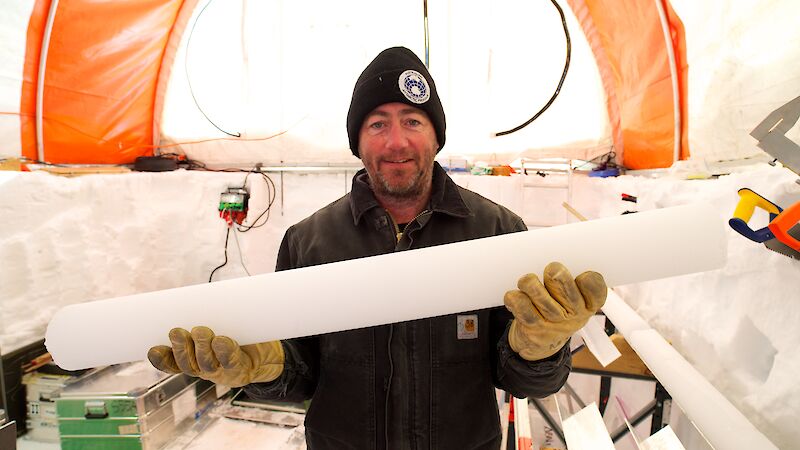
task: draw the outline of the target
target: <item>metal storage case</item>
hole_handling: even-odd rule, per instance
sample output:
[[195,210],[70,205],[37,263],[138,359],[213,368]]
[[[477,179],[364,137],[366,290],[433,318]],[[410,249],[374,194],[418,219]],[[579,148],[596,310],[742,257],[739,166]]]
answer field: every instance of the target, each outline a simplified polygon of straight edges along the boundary
[[147,361],[136,363],[110,366],[85,379],[64,388],[55,399],[62,450],[152,450],[161,448],[194,423],[194,419],[217,399],[215,385],[208,381],[181,374],[169,375],[156,370]]
[[59,391],[71,382],[79,380],[77,376],[62,374],[53,374],[36,371],[23,375],[22,383],[26,388],[26,395],[27,413],[26,422],[27,430],[26,437],[34,441],[49,442],[59,442],[58,424],[55,403],[52,398],[53,393]]
[[47,442],[59,442],[58,425],[55,404],[52,400],[52,393],[64,387],[71,377],[67,375],[53,375],[34,372],[23,375],[22,382],[26,387],[26,394],[27,414],[26,423],[28,431],[27,436],[33,440]]

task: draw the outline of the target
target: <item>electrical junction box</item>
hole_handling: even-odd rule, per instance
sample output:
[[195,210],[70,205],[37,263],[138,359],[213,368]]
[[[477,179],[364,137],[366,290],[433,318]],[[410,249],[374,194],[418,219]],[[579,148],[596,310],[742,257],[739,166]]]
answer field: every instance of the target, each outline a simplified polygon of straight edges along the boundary
[[248,208],[249,196],[249,192],[243,187],[241,188],[230,188],[225,192],[221,193],[219,206],[218,208],[220,217],[224,219],[230,227],[234,222],[241,225],[246,217]]
[[228,191],[222,193],[220,197],[219,211],[227,210],[234,211],[246,211],[248,206],[249,194],[247,190],[243,188],[228,188]]

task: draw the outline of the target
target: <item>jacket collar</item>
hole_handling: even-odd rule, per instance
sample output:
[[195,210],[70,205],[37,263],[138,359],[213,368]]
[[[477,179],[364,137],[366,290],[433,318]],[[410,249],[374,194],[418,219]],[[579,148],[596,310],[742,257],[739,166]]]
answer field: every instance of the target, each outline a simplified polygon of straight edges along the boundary
[[[462,198],[457,185],[447,174],[438,162],[434,162],[432,181],[432,189],[429,210],[462,218],[472,215],[471,211]],[[350,205],[355,226],[359,224],[361,218],[368,210],[380,206],[369,185],[369,180],[365,169],[361,169],[354,175],[350,197]]]

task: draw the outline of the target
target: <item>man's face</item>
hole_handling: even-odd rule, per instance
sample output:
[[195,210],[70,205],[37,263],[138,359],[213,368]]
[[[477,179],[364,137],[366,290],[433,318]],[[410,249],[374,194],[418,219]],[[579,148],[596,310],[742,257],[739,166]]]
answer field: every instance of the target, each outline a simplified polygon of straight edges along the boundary
[[423,194],[431,182],[433,161],[439,147],[433,125],[425,112],[420,109],[399,102],[380,105],[369,113],[362,124],[359,136],[359,153],[371,181],[372,187],[376,194],[401,199],[409,199]]

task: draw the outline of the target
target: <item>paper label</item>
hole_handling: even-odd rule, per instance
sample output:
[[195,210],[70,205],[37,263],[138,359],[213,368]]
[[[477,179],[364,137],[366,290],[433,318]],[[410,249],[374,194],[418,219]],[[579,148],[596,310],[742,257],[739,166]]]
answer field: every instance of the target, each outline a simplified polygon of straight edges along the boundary
[[641,450],[685,450],[685,448],[668,424],[666,426],[651,436],[641,443]]
[[596,316],[591,318],[579,332],[585,343],[588,349],[604,368],[622,355],[606,333],[601,322],[606,319],[601,316]]
[[118,427],[118,433],[121,435],[126,435],[139,434],[138,422],[134,424],[122,425]]
[[563,429],[568,449],[573,450],[614,450],[615,448],[596,403],[592,403],[568,418],[562,420]]
[[40,404],[39,411],[40,416],[45,419],[57,419],[57,411],[54,403],[52,404]]
[[471,315],[457,315],[457,339],[476,339],[478,336],[478,319],[476,313]]

